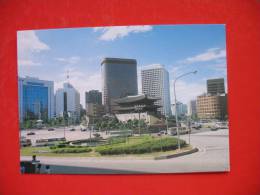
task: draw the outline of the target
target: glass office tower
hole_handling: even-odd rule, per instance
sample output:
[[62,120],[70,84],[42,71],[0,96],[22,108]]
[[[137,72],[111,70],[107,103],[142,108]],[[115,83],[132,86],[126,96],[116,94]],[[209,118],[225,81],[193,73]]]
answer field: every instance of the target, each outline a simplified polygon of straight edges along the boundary
[[53,117],[54,113],[54,91],[53,87],[54,87],[53,81],[48,81],[40,80],[36,78],[28,77],[24,77],[26,78],[19,78],[19,108],[20,122],[23,122],[25,120],[43,120],[45,121]]
[[116,105],[114,102],[115,99],[121,98],[130,95],[137,95],[138,93],[137,80],[137,61],[134,59],[111,58],[110,58],[104,58],[101,64],[102,69],[103,89],[102,96],[103,94],[103,102],[105,106],[106,112],[111,113],[113,113],[114,109]]

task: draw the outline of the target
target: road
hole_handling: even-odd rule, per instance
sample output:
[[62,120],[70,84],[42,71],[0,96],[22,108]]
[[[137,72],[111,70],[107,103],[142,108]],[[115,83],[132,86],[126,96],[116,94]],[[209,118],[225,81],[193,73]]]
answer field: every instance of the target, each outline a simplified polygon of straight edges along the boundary
[[[106,158],[76,157],[38,157],[42,164],[47,165],[45,164],[51,165],[51,172],[58,174],[64,173],[65,174],[116,174],[120,173],[124,174],[133,173],[174,173],[197,172],[210,172],[208,171],[218,172],[229,171],[229,134],[227,128],[222,130],[214,131],[202,131],[191,134],[190,139],[192,146],[199,148],[199,152],[175,158],[162,160],[131,159],[127,158],[117,159]],[[181,135],[181,139],[185,139],[188,143],[188,135]],[[30,157],[21,157],[21,159],[26,160],[31,159]]]

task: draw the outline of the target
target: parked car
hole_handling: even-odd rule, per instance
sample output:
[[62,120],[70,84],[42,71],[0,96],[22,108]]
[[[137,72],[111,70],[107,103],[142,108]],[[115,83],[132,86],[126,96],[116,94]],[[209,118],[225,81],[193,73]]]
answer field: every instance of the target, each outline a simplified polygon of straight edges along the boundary
[[191,126],[191,127],[197,130],[203,127],[200,125],[202,124],[196,123]]
[[100,137],[100,134],[98,133],[94,133],[93,136],[96,137]]
[[28,132],[27,135],[35,135],[35,132]]
[[21,139],[20,141],[20,145],[23,147],[30,146],[32,145],[32,143],[30,139]]
[[81,129],[81,131],[88,131],[86,130],[88,129],[85,128]]
[[75,128],[71,128],[70,131],[75,131]]
[[48,131],[54,131],[56,129],[52,128],[49,128]]
[[215,131],[218,130],[218,127],[215,125],[211,126],[210,129],[211,131]]

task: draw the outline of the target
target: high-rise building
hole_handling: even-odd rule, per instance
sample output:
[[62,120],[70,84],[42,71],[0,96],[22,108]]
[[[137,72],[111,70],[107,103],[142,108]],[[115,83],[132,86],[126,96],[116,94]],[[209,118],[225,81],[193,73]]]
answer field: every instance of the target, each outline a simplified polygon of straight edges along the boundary
[[137,95],[138,91],[137,82],[137,63],[135,59],[110,58],[104,58],[101,63],[103,88],[102,94],[103,96],[103,103],[105,107],[106,112],[110,113],[114,113],[114,108],[116,105],[114,102],[115,99],[121,98],[130,95]]
[[218,119],[222,120],[226,119],[227,115],[227,94],[217,95],[204,94],[202,95],[197,97],[197,112],[198,118],[203,119]]
[[142,86],[142,93],[152,97],[160,98],[159,100],[154,103],[159,106],[161,107],[157,110],[163,115],[171,115],[170,96],[169,75],[168,71],[163,67],[165,66],[158,64],[154,64],[156,65],[150,65],[145,67],[141,70]]
[[197,114],[196,101],[197,100],[192,100],[188,102],[187,108],[187,112],[188,116],[195,116]]
[[18,78],[19,110],[19,118],[21,123],[25,120],[37,120],[39,119],[45,121],[54,117],[54,82],[52,81],[40,80],[38,78],[30,77],[28,77],[28,76],[24,78],[20,77]]
[[91,90],[87,92],[86,91],[85,96],[86,109],[86,113],[88,116],[92,116],[96,117],[101,116],[104,114],[104,106],[102,104],[102,93],[97,90]]
[[[177,102],[177,115],[180,116],[185,116],[187,113],[187,105],[182,103],[183,102]],[[175,105],[173,105],[172,108],[173,113],[175,116]]]
[[87,92],[85,92],[85,99],[86,107],[87,109],[87,104],[91,103],[101,105],[102,103],[102,93],[97,90],[91,90]]
[[225,92],[224,78],[218,78],[216,79],[211,79],[207,80],[207,93],[213,95],[220,94],[224,94]]
[[64,83],[63,86],[63,88],[61,88],[56,91],[55,98],[55,103],[56,117],[63,117],[66,113],[72,120],[76,121],[79,120],[80,116],[80,95],[78,91],[69,83]]

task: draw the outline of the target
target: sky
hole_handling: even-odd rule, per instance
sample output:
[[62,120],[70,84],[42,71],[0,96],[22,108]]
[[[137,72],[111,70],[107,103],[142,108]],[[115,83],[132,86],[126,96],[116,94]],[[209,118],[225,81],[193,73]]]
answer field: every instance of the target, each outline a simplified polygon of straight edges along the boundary
[[169,73],[170,77],[170,88],[171,100],[173,100],[173,80],[178,76],[188,72],[197,70],[197,74],[192,74],[179,79],[176,83],[176,88],[177,100],[184,103],[196,98],[199,95],[206,92],[206,80],[213,78],[224,78],[227,82],[226,61],[226,38],[225,25],[147,25],[143,26],[127,26],[105,27],[83,28],[75,28],[40,30],[17,31],[18,65],[18,75],[22,77],[27,76],[36,77],[43,80],[49,80],[54,81],[54,87],[55,91],[62,87],[63,83],[67,81],[67,76],[69,73],[69,81],[80,93],[81,104],[84,106],[85,91],[96,89],[102,91],[101,76],[101,62],[104,57],[133,58],[137,60],[138,72],[138,90],[141,94],[141,81],[140,72],[142,67],[153,64],[162,64]]

